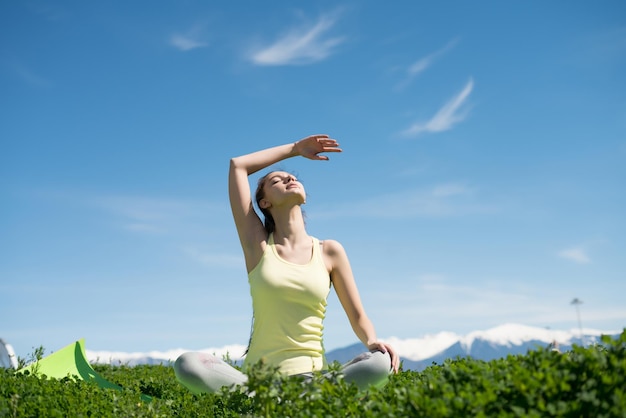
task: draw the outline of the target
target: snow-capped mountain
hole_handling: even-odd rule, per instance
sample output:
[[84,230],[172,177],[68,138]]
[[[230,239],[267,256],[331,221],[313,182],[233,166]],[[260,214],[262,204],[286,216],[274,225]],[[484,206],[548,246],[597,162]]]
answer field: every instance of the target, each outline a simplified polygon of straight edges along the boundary
[[[463,336],[448,332],[444,332],[413,339],[388,338],[384,340],[392,345],[398,352],[403,361],[404,370],[421,370],[434,363],[442,364],[446,359],[452,359],[458,357],[470,357],[486,361],[505,357],[510,354],[524,354],[528,351],[540,347],[552,346],[562,351],[566,351],[574,345],[589,345],[600,341],[600,335],[618,336],[622,331],[602,331],[590,329],[583,329],[582,336],[580,330],[563,331],[517,324],[505,324],[483,331],[475,331]],[[363,348],[361,344],[356,344],[327,353],[328,360],[342,363],[349,360],[361,352]]]
[[[602,331],[590,329],[576,330],[565,331],[514,324],[506,324],[483,331],[475,331],[465,335],[445,332],[410,339],[388,338],[383,340],[394,346],[404,363],[404,370],[421,370],[434,362],[441,363],[449,358],[469,356],[477,359],[488,360],[504,357],[510,354],[524,354],[529,350],[552,345],[564,351],[575,345],[587,345],[599,341],[601,335],[618,336],[622,331]],[[167,364],[175,359],[182,353],[190,350],[180,349],[163,352],[131,353],[86,350],[86,354],[90,362],[133,365],[144,364]],[[360,342],[346,347],[327,352],[328,362],[337,361],[341,363],[348,361],[363,351],[364,347]],[[242,345],[231,345],[219,348],[209,348],[201,351],[220,356],[228,355],[233,360],[237,361],[241,360],[246,347]]]

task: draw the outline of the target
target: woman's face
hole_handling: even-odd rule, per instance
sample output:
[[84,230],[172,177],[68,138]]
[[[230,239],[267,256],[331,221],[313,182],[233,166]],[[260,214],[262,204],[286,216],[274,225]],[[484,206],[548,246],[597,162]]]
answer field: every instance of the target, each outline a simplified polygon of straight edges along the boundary
[[295,176],[287,172],[279,171],[271,173],[268,175],[264,185],[264,199],[272,205],[279,205],[288,202],[294,202],[297,204],[304,204],[306,200],[306,193],[303,185],[299,182]]

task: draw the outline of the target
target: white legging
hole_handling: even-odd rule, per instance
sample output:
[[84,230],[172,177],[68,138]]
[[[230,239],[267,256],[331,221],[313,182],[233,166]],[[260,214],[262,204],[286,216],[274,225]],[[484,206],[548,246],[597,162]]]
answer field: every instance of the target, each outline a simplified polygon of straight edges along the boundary
[[[174,364],[174,369],[176,376],[180,383],[194,393],[218,393],[222,387],[227,387],[244,384],[247,380],[247,376],[243,373],[216,356],[199,352],[187,352],[178,357]],[[354,383],[362,390],[372,386],[379,387],[385,385],[391,370],[391,360],[389,355],[378,351],[363,353],[341,367],[341,373],[347,382]]]

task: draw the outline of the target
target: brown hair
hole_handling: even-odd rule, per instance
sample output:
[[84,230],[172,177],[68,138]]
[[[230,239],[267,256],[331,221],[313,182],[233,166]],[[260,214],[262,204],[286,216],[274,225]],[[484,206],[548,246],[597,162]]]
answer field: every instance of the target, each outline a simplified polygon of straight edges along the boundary
[[268,235],[274,232],[275,228],[275,222],[269,210],[261,208],[260,201],[265,197],[264,190],[264,186],[269,176],[272,172],[265,175],[258,180],[257,188],[255,194],[255,200],[258,207],[261,212],[264,216],[264,227]]

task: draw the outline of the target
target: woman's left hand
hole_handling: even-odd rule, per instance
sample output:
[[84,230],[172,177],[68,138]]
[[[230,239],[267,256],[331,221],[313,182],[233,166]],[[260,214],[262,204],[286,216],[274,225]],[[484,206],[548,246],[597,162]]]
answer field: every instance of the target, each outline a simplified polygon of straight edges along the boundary
[[328,156],[324,155],[320,153],[337,152],[342,152],[337,141],[324,134],[319,135],[312,135],[304,138],[294,143],[295,149],[298,154],[306,158],[314,160],[329,160]]
[[368,349],[371,351],[379,351],[385,353],[389,353],[391,360],[391,366],[394,373],[398,372],[400,360],[399,357],[395,351],[392,346],[386,343],[378,341],[376,341],[368,345]]

